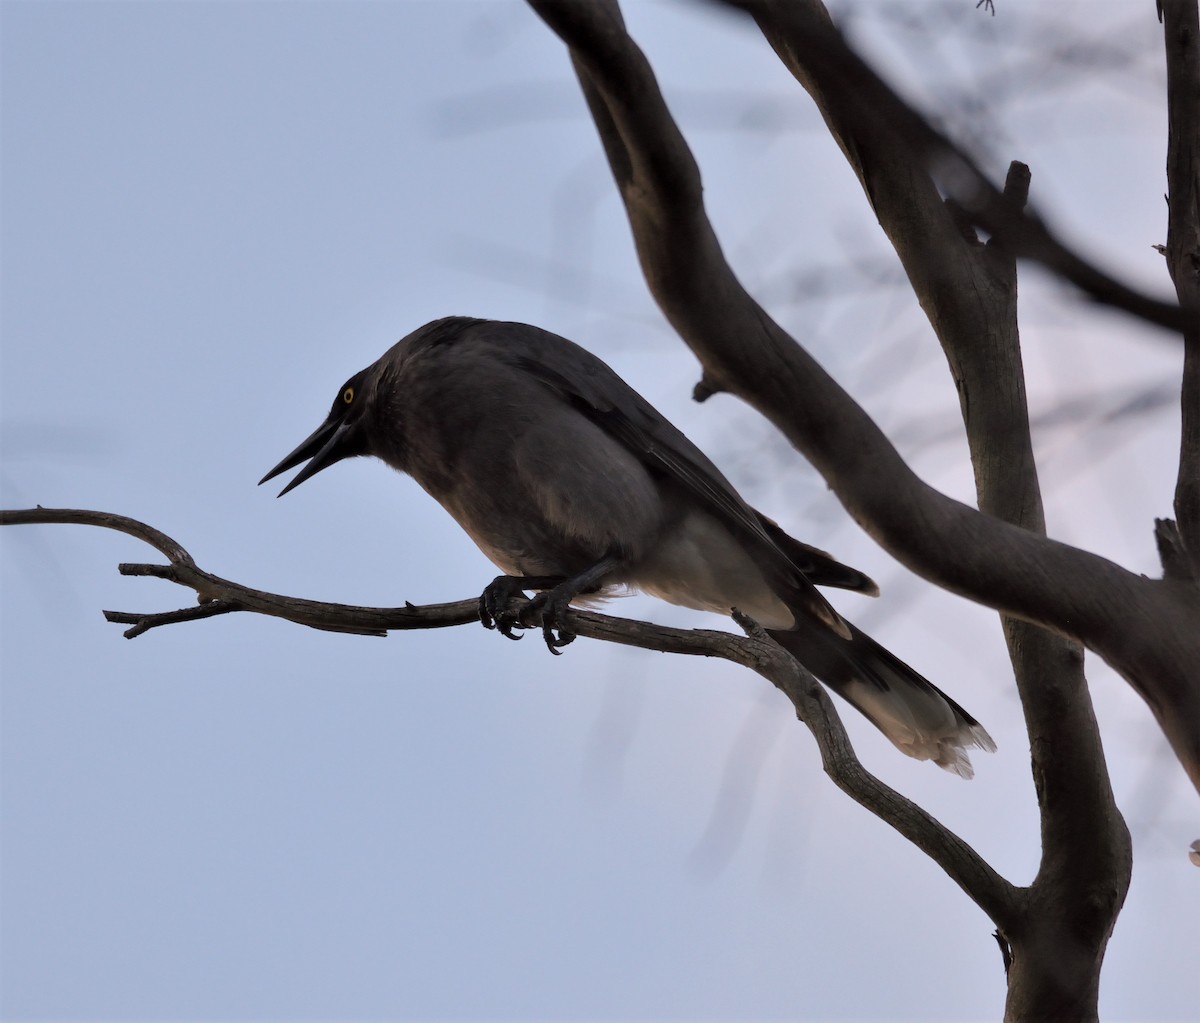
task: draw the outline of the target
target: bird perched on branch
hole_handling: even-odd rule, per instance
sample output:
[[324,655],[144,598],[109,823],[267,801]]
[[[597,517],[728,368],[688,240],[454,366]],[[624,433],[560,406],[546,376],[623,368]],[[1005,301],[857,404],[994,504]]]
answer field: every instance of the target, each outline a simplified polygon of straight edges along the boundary
[[602,361],[572,342],[530,325],[451,316],[418,328],[342,386],[324,423],[260,481],[307,462],[281,494],[346,457],[372,455],[412,477],[449,512],[504,575],[487,586],[480,600],[481,621],[515,639],[519,628],[540,627],[553,653],[574,638],[563,628],[568,604],[627,586],[691,608],[729,613],[734,607],[754,618],[813,674],[864,714],[903,752],[968,778],[973,774],[966,748],[995,749],[985,729],[953,700],[842,617],[815,587],[830,586],[876,595],[879,589],[864,575],[788,535],[776,523],[749,507],[709,459]]

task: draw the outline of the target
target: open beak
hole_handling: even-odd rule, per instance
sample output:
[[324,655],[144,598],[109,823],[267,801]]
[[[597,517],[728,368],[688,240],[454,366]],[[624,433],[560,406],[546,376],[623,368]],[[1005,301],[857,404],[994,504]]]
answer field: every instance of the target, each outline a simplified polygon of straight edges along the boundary
[[343,420],[330,418],[259,481],[260,485],[308,459],[308,464],[279,492],[280,497],[325,468],[354,453],[345,444],[346,437],[352,426]]

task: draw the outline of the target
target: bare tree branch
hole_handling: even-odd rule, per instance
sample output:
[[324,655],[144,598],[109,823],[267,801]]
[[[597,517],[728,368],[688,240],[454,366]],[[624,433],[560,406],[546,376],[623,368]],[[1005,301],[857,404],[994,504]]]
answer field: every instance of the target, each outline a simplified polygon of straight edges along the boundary
[[[1065,251],[1024,212],[1030,178],[1028,167],[1013,163],[1003,194],[990,195],[979,171],[906,108],[842,45],[819,2],[745,3],[784,62],[813,97],[861,181],[945,350],[960,396],[977,484],[980,514],[948,500],[918,481],[873,423],[767,315],[741,287],[726,263],[703,207],[698,168],[659,93],[650,66],[626,32],[616,4],[571,5],[529,0],[567,44],[628,212],[647,281],[664,312],[700,357],[704,370],[698,397],[726,388],[754,403],[812,460],[862,524],[915,570],[1000,610],[1027,724],[1042,825],[1042,861],[1035,883],[1022,894],[1022,912],[998,929],[1010,975],[1006,1018],[1094,1019],[1103,953],[1128,889],[1132,862],[1130,835],[1116,807],[1084,673],[1080,639],[1109,658],[1149,700],[1194,782],[1200,788],[1200,694],[1195,678],[1200,649],[1187,622],[1197,609],[1195,590],[1171,590],[1169,624],[1157,633],[1164,583],[1140,580],[1098,557],[1047,541],[1032,446],[1017,323],[1016,255],[1053,255],[1059,269],[1080,283],[1077,264],[1064,268]],[[956,187],[937,186],[930,173],[937,160]],[[980,223],[992,231],[992,243],[981,245],[973,228]],[[1119,305],[1127,298],[1106,279],[1105,294]],[[1132,605],[1154,624],[1129,620]],[[1170,659],[1174,675],[1163,685],[1162,667]],[[1118,591],[1130,604],[1107,603]]]
[[[436,628],[460,625],[478,620],[478,601],[465,601],[419,607],[409,604],[402,608],[372,608],[321,602],[275,594],[246,587],[199,569],[186,550],[165,534],[132,518],[104,512],[67,509],[0,510],[0,525],[49,523],[90,525],[120,531],[149,543],[169,558],[169,565],[121,564],[122,575],[158,577],[196,590],[201,607],[162,614],[139,615],[120,612],[104,612],[109,621],[135,626],[124,634],[130,639],[158,626],[236,611],[247,611],[280,618],[317,629],[380,636],[391,630]],[[204,612],[204,608],[215,601],[222,610]]]
[[1192,569],[1180,536],[1176,519],[1155,519],[1155,540],[1165,577],[1187,582],[1192,580]]
[[[1196,0],[1162,0],[1158,9],[1164,28],[1167,73],[1168,131],[1167,175],[1168,181],[1168,232],[1164,255],[1182,308],[1200,310],[1200,17]],[[1180,462],[1174,503],[1179,533],[1190,564],[1192,580],[1200,581],[1200,313],[1195,313],[1184,326],[1185,353],[1181,402],[1182,422]]]
[[[124,632],[125,638],[132,639],[158,626],[202,619],[245,609],[241,606],[230,602],[214,599],[191,608],[185,608],[173,612],[153,613],[138,613],[118,612],[106,610],[103,613],[107,621],[116,624],[129,624],[134,626]],[[162,566],[121,564],[119,568],[120,574],[135,575],[161,575],[154,572],[126,571],[130,569],[142,569],[157,568]]]
[[[938,189],[961,206],[974,225],[1001,239],[1014,255],[1040,263],[1100,303],[1122,309],[1150,323],[1182,333],[1190,317],[1186,308],[1146,296],[1096,267],[1055,237],[1040,219],[997,188],[971,158],[902,99],[851,48],[834,26],[823,4],[814,0],[723,0],[751,15],[785,64],[817,100],[826,119],[840,123],[835,135],[865,184],[886,168],[864,166],[865,155],[850,139],[881,138],[886,149],[907,151],[936,181]],[[1200,307],[1190,306],[1192,318]]]
[[[817,680],[749,618],[734,614],[746,637],[710,630],[684,630],[571,609],[566,621],[577,635],[660,652],[719,657],[755,671],[780,689],[792,701],[799,719],[808,727],[818,746],[825,771],[839,788],[930,856],[999,927],[1013,926],[1022,908],[1022,893],[997,873],[969,845],[926,812],[867,771],[860,763],[831,700]],[[197,607],[162,613],[103,612],[108,621],[134,626],[124,634],[131,639],[151,628],[239,611],[270,615],[316,629],[384,636],[388,631],[447,627],[479,621],[479,599],[434,605],[376,608],[320,602],[268,593],[228,580],[201,570],[183,547],[165,534],[137,520],[103,511],[40,508],[0,512],[0,525],[33,524],[81,524],[117,530],[146,541],[171,559],[169,565],[121,564],[122,575],[158,577],[195,590],[201,602]]]
[[[1028,733],[1041,822],[1042,854],[1038,876],[1028,892],[1027,932],[1019,936],[1003,933],[1010,951],[1007,1015],[1017,1020],[1037,1015],[1067,1018],[1086,1014],[1095,1005],[1103,953],[1128,890],[1133,865],[1130,834],[1115,801],[1083,667],[1083,652],[1077,643],[1028,622],[1002,614],[1001,619]],[[952,316],[936,318],[937,330],[959,393],[981,511],[1044,536],[1044,514],[1030,428],[1017,316],[1017,267],[1012,253],[999,237],[982,246],[969,231],[949,244],[962,274],[970,276],[969,301],[959,302]],[[1030,171],[1024,164],[1011,165],[1004,192],[1018,206],[1028,194]],[[1037,946],[1071,947],[1073,955],[1047,958],[1031,952]],[[927,307],[938,301],[932,294],[925,301]]]
[[[865,412],[746,292],[725,260],[704,209],[698,168],[660,93],[648,62],[628,35],[615,2],[573,3],[530,0],[531,5],[568,46],[631,223],[644,275],[663,312],[703,364],[704,390],[734,392],[769,418],[825,478],[852,516],[896,558],[935,584],[1023,620],[1041,624],[1098,652],[1146,699],[1195,787],[1200,788],[1200,601],[1196,588],[1173,580],[1149,580],[1103,558],[1048,539],[947,498],[920,480]],[[925,309],[941,333],[971,336],[954,322],[936,323],[971,298],[945,247],[929,247],[943,253],[933,268],[922,271],[920,258],[905,265],[924,274],[917,296],[939,300]],[[926,211],[946,209],[924,171],[908,173],[912,158],[895,152],[896,209],[915,211],[914,233]],[[950,215],[922,223],[945,241],[964,239]],[[963,327],[981,322],[973,315],[962,318]]]

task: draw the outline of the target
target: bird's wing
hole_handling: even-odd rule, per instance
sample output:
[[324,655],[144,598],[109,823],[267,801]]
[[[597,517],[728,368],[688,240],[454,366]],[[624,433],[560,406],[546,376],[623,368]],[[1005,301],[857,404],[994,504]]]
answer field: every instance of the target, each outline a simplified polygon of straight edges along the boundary
[[828,553],[794,538],[761,512],[755,510],[755,514],[766,531],[794,565],[800,569],[809,581],[818,586],[834,587],[858,592],[868,596],[879,596],[879,588],[873,580],[862,572],[838,561]]
[[569,341],[540,330],[537,335],[514,331],[497,338],[506,360],[553,390],[651,467],[683,487],[746,544],[748,550],[791,606],[805,609],[841,634],[848,627],[820,593],[804,570],[807,563],[819,579],[840,580],[828,583],[869,592],[875,586],[869,579],[792,538],[748,506],[716,466],[696,446],[601,360]]
[[739,534],[748,534],[786,559],[759,519],[715,466],[695,445],[609,368],[588,353],[587,374],[580,374],[576,368],[539,351],[538,357],[518,356],[513,360],[517,366],[549,387],[647,463],[680,483]]

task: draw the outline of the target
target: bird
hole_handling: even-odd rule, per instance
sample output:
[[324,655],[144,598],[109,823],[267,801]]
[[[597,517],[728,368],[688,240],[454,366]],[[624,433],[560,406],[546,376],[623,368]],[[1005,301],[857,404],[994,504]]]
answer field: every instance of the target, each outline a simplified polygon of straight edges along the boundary
[[816,588],[821,585],[877,596],[879,587],[866,575],[792,536],[767,516],[751,508],[701,450],[597,356],[561,336],[528,324],[451,315],[417,328],[341,386],[323,423],[260,480],[260,485],[305,462],[279,496],[343,459],[369,455],[410,476],[447,511],[501,572],[480,596],[480,621],[512,639],[537,626],[554,654],[574,638],[563,625],[567,607],[635,589],[687,608],[748,615],[826,686],[862,713],[902,752],[966,778],[974,776],[968,750],[997,748],[983,726],[948,695],[844,618]]

